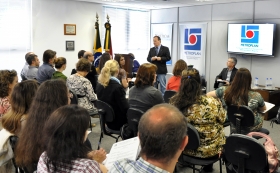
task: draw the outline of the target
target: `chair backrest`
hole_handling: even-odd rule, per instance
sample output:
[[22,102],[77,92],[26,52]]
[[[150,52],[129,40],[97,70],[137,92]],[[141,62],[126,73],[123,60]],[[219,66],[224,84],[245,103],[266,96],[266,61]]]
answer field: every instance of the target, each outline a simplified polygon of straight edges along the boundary
[[144,113],[144,112],[138,109],[133,108],[129,108],[127,112],[127,116],[129,128],[130,127],[132,130],[135,138],[137,136],[138,130],[138,126],[140,119]]
[[99,113],[103,114],[104,119],[103,119],[105,123],[108,122],[113,122],[115,118],[115,116],[113,108],[108,104],[102,101],[98,100],[96,100],[95,103],[96,108],[97,108]]
[[228,120],[235,126],[236,126],[237,132],[240,133],[240,132],[238,129],[250,127],[254,125],[254,119],[255,117],[253,112],[246,106],[242,106],[230,105],[227,109]]
[[170,90],[166,90],[164,94],[164,99],[165,103],[169,103],[170,98],[176,94],[176,91]]
[[187,125],[188,129],[187,134],[188,134],[188,138],[189,138],[187,146],[184,148],[189,149],[190,149],[194,150],[198,148],[200,145],[200,138],[198,132],[194,126],[188,123]]
[[72,94],[71,100],[71,104],[78,104],[78,98],[76,94],[71,90],[68,91]]
[[234,165],[238,167],[239,173],[245,171],[245,169],[255,171],[264,171],[267,167],[267,157],[266,152],[263,146],[255,139],[251,137],[245,135],[239,134],[234,134],[229,136],[226,140],[225,149],[225,156],[228,161]]

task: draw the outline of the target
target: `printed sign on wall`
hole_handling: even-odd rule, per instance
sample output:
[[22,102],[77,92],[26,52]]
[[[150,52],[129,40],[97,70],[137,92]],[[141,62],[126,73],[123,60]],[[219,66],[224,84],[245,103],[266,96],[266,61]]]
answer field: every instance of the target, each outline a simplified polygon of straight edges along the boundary
[[188,65],[192,65],[197,69],[200,71],[200,75],[205,75],[205,57],[206,43],[206,39],[207,23],[197,23],[193,24],[189,23],[191,24],[180,24],[180,51],[179,56],[180,54],[180,59],[182,59],[186,61]]

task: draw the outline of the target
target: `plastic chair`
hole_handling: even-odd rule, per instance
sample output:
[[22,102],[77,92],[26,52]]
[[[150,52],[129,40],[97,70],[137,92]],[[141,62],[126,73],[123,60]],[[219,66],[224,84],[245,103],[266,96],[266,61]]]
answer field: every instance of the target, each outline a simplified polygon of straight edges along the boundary
[[[248,129],[254,125],[255,116],[253,112],[246,106],[242,106],[230,105],[232,106],[228,106],[227,111],[228,119],[236,128],[236,132],[234,133],[242,134],[246,134],[250,132],[251,131],[245,130]],[[261,128],[258,132],[264,133],[268,135],[269,133],[269,131],[267,129]],[[257,137],[253,136],[254,138],[259,139],[262,137]],[[235,132],[230,132],[233,133]]]
[[[101,132],[99,141],[98,146],[98,150],[100,147],[101,141],[103,137],[103,133],[104,134],[113,138],[117,140],[116,141],[117,143],[120,136],[120,131],[114,130],[111,129],[106,126],[106,122],[113,122],[115,120],[115,116],[114,111],[110,105],[102,101],[98,100],[96,100],[95,103],[98,110],[98,111],[100,118],[100,122]],[[118,135],[117,137],[113,135]]]
[[166,90],[163,97],[164,97],[164,99],[165,103],[169,103],[170,98],[176,94],[178,92],[171,90]]
[[133,108],[129,108],[127,112],[128,125],[130,128],[131,129],[132,129],[134,136],[132,137],[136,137],[138,132],[138,126],[140,119],[144,113],[144,112],[138,109]]
[[231,134],[226,140],[225,149],[225,153],[224,153],[226,160],[232,164],[232,169],[237,170],[237,173],[244,173],[248,171],[248,170],[253,171],[263,171],[268,173],[267,156],[266,152],[263,146],[255,139],[251,137],[245,135],[239,134]]
[[[195,173],[195,171],[199,171],[201,173],[204,166],[215,163],[215,162],[219,161],[220,169],[220,173],[222,173],[222,167],[221,158],[219,158],[217,154],[215,157],[207,158],[201,158],[185,155],[187,154],[182,153],[178,160],[178,163],[184,166],[185,166],[189,167],[193,169],[193,173]],[[200,145],[200,138],[198,133],[194,126],[193,126],[190,124],[188,124],[188,132],[187,132],[189,139],[189,141],[186,147],[185,148],[186,150],[190,149],[194,150],[198,148]],[[201,166],[200,169],[195,167],[197,165]]]

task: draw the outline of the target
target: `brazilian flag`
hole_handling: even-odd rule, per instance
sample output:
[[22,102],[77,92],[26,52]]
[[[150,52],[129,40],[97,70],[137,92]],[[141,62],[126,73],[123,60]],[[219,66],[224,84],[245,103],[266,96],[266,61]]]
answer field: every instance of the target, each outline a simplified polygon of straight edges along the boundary
[[104,50],[112,55],[112,51],[111,36],[111,23],[110,25],[109,21],[107,21],[104,26],[105,26],[106,31],[105,34],[104,46]]
[[95,35],[94,44],[93,49],[95,53],[99,52],[101,55],[102,51],[102,48],[100,39],[99,24],[98,22],[95,22],[95,32],[96,30]]

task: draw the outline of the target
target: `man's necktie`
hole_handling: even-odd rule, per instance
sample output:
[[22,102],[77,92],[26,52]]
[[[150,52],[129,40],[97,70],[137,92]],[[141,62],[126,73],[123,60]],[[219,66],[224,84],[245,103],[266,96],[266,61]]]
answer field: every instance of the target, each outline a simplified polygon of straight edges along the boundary
[[156,47],[156,52],[157,56],[159,52],[159,48],[157,47]]

